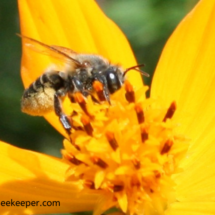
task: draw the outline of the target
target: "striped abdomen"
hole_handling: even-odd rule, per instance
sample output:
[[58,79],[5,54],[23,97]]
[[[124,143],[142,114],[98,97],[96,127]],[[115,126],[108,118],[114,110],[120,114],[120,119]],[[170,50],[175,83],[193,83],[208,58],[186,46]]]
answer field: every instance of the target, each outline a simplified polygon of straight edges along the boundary
[[54,108],[54,95],[56,91],[62,88],[64,88],[65,84],[65,81],[59,72],[54,72],[50,73],[45,73],[41,76],[34,82],[24,91],[22,99],[21,106],[22,111],[28,114],[33,115],[43,115],[53,110]]

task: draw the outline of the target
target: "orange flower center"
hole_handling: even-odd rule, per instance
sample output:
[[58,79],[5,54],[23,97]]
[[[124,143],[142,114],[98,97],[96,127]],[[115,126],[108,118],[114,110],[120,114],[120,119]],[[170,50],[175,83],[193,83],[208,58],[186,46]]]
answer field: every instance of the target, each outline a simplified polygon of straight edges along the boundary
[[174,101],[168,108],[162,107],[159,100],[144,97],[147,86],[137,90],[132,87],[127,81],[124,86],[111,97],[111,105],[105,102],[101,104],[95,103],[90,96],[85,101],[80,94],[76,96],[76,100],[81,105],[73,104],[72,123],[74,128],[71,136],[71,140],[64,140],[63,158],[72,165],[66,173],[67,181],[74,181],[79,182],[81,189],[96,192],[100,192],[104,197],[100,203],[103,210],[106,210],[111,207],[117,207],[125,213],[136,214],[143,214],[162,213],[167,207],[170,202],[174,201],[174,182],[171,177],[179,171],[179,164],[185,153],[188,145],[185,137],[177,133],[177,125],[172,118],[176,109],[176,105]]

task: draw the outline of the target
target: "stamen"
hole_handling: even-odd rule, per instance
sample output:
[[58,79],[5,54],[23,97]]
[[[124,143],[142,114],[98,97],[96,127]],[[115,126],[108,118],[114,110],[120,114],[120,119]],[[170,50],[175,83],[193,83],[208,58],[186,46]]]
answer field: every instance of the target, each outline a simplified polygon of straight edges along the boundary
[[73,146],[79,151],[81,151],[81,149],[77,144],[73,143]]
[[141,139],[143,143],[148,139],[148,132],[147,132],[145,127],[143,125],[141,128]]
[[106,134],[107,139],[110,145],[114,151],[118,148],[118,144],[116,140],[113,132],[107,131]]
[[77,116],[78,114],[74,109],[72,113],[71,112],[71,117]]
[[79,104],[82,109],[86,114],[87,115],[92,118],[93,116],[88,112],[85,99],[83,95],[79,92],[78,92],[74,94],[75,101]]
[[66,154],[65,157],[69,162],[73,163],[73,164],[78,166],[79,165],[84,162],[81,162],[83,161],[78,160],[75,156],[70,153],[71,154]]
[[138,123],[140,124],[144,122],[145,121],[144,114],[141,104],[136,104],[135,106],[135,110],[137,115]]
[[124,185],[120,184],[115,184],[111,182],[109,182],[107,186],[107,189],[112,192],[119,192],[123,190],[124,189]]
[[81,123],[82,121],[85,130],[88,135],[92,136],[93,134],[93,128],[90,122],[90,121],[89,117],[88,117],[84,115],[81,117]]
[[78,115],[79,114],[75,111],[73,111],[70,116],[69,118],[70,120],[71,126],[72,124],[72,129],[77,130],[83,130],[81,131],[85,130],[82,128],[84,127],[78,126],[75,125],[73,120],[72,119],[73,117]]
[[141,184],[137,176],[138,175],[135,175],[131,177],[131,186],[134,186],[139,187]]
[[100,167],[104,169],[108,167],[108,164],[104,162],[101,158],[95,156],[91,158],[92,162]]
[[130,103],[134,103],[135,101],[135,95],[133,87],[130,83],[129,81],[125,81],[125,87],[126,93],[125,94],[126,100]]
[[68,98],[70,99],[71,103],[75,103],[76,102],[74,97],[74,93],[68,92]]
[[84,186],[89,188],[90,189],[95,189],[95,185],[93,181],[89,180],[85,180],[84,182]]
[[141,165],[140,161],[139,160],[136,156],[133,156],[132,161],[133,164],[136,169],[140,169]]
[[155,172],[154,170],[155,176],[157,179],[161,177],[161,173],[159,171],[155,170]]
[[170,106],[167,111],[167,112],[163,120],[163,122],[166,122],[166,120],[172,118],[173,115],[176,110],[176,102],[174,102],[176,101],[172,102]]
[[72,128],[75,130],[83,131],[84,130],[83,127],[79,126],[74,126],[76,125],[72,124]]
[[160,155],[162,155],[169,152],[173,144],[173,141],[171,140],[167,140],[164,145],[160,153],[162,154]]
[[122,185],[116,185],[116,183],[113,187],[113,191],[115,192],[119,192],[123,190],[124,188],[124,186]]
[[106,101],[106,99],[104,95],[104,90],[103,92],[104,88],[104,87],[102,83],[96,80],[93,82],[93,87],[95,90],[100,101]]

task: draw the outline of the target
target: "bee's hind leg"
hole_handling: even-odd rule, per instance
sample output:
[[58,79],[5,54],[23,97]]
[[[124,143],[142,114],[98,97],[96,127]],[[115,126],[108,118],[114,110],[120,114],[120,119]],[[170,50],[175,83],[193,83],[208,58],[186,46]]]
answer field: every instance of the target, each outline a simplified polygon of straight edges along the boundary
[[60,96],[56,93],[55,92],[54,99],[54,109],[57,116],[58,116],[61,123],[69,136],[69,138],[70,138],[72,126],[70,121],[69,117],[64,114],[66,113],[64,113],[62,108]]

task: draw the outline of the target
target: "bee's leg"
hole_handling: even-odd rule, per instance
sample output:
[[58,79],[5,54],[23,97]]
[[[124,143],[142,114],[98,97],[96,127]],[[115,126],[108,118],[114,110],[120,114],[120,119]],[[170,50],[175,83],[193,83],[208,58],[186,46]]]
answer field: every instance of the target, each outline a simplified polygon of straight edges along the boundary
[[105,101],[104,100],[108,101],[109,104],[111,104],[110,99],[110,94],[108,88],[107,82],[105,76],[102,75],[97,73],[93,73],[92,76],[93,74],[93,86],[95,90],[96,91],[98,96],[101,101]]
[[70,138],[72,126],[69,118],[67,118],[69,117],[65,115],[62,109],[61,101],[60,96],[56,93],[54,96],[54,109],[57,116],[58,116],[61,123],[69,136]]

